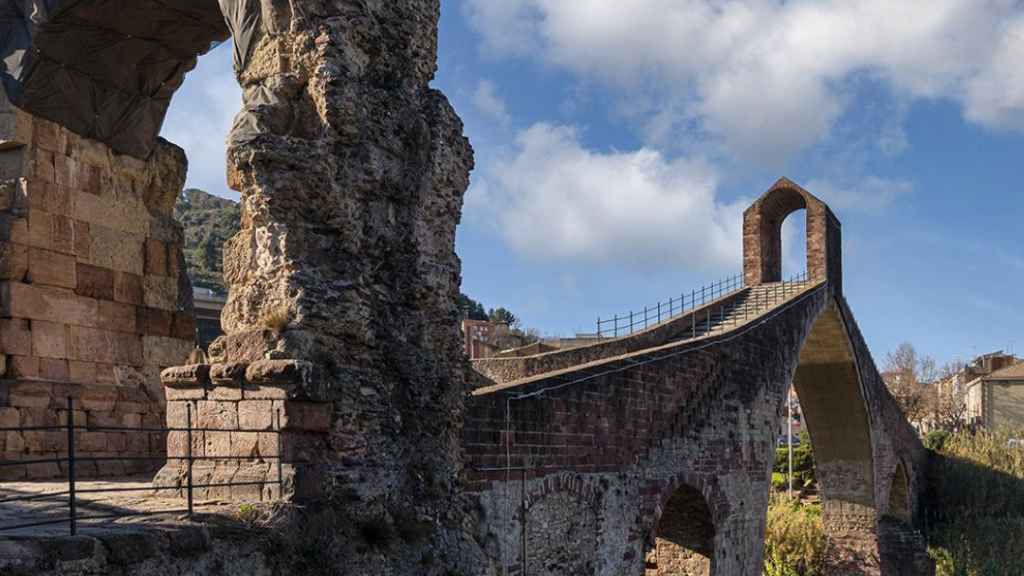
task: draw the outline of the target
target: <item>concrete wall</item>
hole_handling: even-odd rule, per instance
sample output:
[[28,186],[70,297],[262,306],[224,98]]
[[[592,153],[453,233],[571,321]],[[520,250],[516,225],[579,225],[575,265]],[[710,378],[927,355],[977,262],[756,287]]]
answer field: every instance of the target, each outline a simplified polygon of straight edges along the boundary
[[[170,215],[185,177],[186,158],[180,149],[161,140],[149,161],[114,154],[105,145],[76,136],[64,128],[15,109],[0,97],[0,380],[0,427],[65,424],[68,395],[75,398],[75,423],[96,426],[162,426],[164,395],[158,377],[161,368],[182,362],[191,351],[194,328],[190,290],[181,253],[182,233]],[[159,455],[164,453],[163,436],[120,432],[83,433],[78,450],[80,456]],[[0,433],[0,455],[9,460],[52,456],[67,449],[64,432]],[[162,464],[113,461],[100,467],[86,461],[79,466],[79,476],[126,474]],[[57,464],[39,464],[0,470],[6,479],[51,477],[62,473]]]

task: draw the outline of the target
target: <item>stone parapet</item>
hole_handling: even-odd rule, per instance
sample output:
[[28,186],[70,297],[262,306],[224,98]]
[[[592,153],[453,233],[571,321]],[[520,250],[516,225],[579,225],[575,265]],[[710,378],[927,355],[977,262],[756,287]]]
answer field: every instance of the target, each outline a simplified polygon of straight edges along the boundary
[[247,501],[316,497],[317,489],[312,474],[320,460],[318,456],[326,449],[327,434],[331,428],[333,404],[313,401],[303,392],[310,379],[311,364],[303,361],[278,359],[262,361],[189,365],[166,368],[161,375],[167,398],[167,463],[154,480],[154,486],[171,489],[181,495],[187,486],[187,458],[193,458],[194,497]]

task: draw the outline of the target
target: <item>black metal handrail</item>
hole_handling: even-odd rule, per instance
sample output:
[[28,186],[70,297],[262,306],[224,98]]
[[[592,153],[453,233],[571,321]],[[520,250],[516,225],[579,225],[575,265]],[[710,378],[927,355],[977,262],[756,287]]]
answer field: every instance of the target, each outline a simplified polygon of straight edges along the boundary
[[652,306],[645,306],[640,310],[615,315],[611,318],[597,318],[597,337],[616,337],[630,334],[690,312],[712,301],[729,295],[743,289],[745,285],[743,275],[739,274],[690,291],[689,295],[683,291],[678,299],[673,296],[666,302],[660,301]]
[[[188,518],[194,515],[194,490],[203,488],[234,487],[277,484],[279,495],[283,494],[284,487],[283,466],[283,446],[279,410],[274,414],[275,430],[233,429],[229,430],[192,427],[192,404],[186,404],[186,428],[166,427],[83,426],[74,424],[74,398],[67,397],[67,418],[66,425],[13,427],[0,427],[0,432],[53,431],[66,431],[68,440],[67,457],[23,460],[0,460],[0,468],[33,464],[66,463],[66,474],[67,490],[60,491],[0,498],[0,504],[67,497],[68,515],[63,518],[4,526],[0,525],[0,532],[64,523],[68,522],[70,535],[77,535],[79,521],[186,513]],[[174,490],[182,487],[156,487],[128,488],[122,487],[81,489],[77,488],[76,465],[81,462],[105,462],[109,461],[186,461],[186,508],[180,509],[145,511],[130,511],[122,513],[95,515],[79,515],[78,510],[79,496],[83,494],[126,492],[148,492],[156,490]],[[277,434],[277,456],[260,456],[261,460],[276,461],[276,480],[195,484],[193,480],[193,462],[207,460],[250,461],[254,458],[243,456],[196,456],[192,454],[192,435],[196,432],[207,432]],[[155,433],[186,432],[187,449],[185,456],[76,456],[76,431],[93,432],[151,432]]]
[[[616,314],[611,319],[599,317],[597,321],[597,337],[617,337],[621,335],[627,335],[687,314],[692,314],[692,336],[696,337],[700,325],[704,325],[706,331],[710,331],[713,323],[725,321],[729,307],[724,304],[719,305],[716,311],[709,307],[706,314],[700,319],[693,312],[717,300],[736,294],[747,287],[742,275],[737,275],[703,287],[699,290],[692,290],[690,294],[681,294],[679,299],[672,298],[666,303],[659,302],[656,306],[645,306],[642,312],[631,311],[627,314]],[[771,289],[770,295],[774,298],[780,293],[788,297],[794,289],[806,283],[809,277],[805,271],[792,276],[789,280],[768,284]],[[748,318],[744,309],[744,320]]]

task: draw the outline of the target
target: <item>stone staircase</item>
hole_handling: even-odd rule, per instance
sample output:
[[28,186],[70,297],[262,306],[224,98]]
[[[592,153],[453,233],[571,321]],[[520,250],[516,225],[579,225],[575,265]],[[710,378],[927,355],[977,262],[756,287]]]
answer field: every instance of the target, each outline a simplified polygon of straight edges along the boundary
[[679,322],[671,340],[680,341],[727,332],[753,321],[800,294],[813,285],[809,281],[765,284],[745,289],[727,302],[709,304],[689,315],[689,322],[680,322],[678,318],[661,323]]

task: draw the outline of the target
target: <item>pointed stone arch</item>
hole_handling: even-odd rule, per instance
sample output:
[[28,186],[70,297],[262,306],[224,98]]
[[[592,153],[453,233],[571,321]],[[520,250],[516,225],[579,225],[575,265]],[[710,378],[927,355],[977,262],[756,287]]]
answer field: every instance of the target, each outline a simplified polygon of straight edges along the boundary
[[841,224],[826,204],[804,189],[786,178],[781,178],[744,213],[744,279],[748,286],[782,281],[782,224],[789,215],[800,210],[806,210],[807,273],[812,283],[828,280],[834,293],[841,293]]
[[886,512],[888,516],[895,518],[908,523],[912,521],[912,509],[910,501],[910,489],[909,480],[903,462],[898,462],[890,483],[888,503]]

